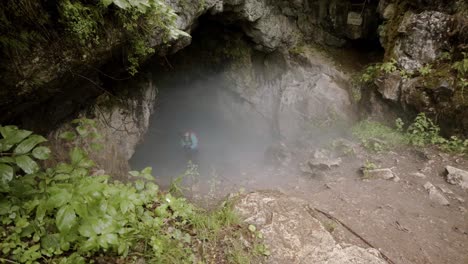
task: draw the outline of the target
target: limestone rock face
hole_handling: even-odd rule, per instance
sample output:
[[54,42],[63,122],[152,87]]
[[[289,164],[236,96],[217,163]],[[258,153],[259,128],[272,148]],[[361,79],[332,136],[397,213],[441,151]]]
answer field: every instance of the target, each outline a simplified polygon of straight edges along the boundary
[[[174,27],[188,34],[178,34],[167,42],[163,40],[159,31],[155,30],[150,42],[159,56],[171,54],[185,47],[191,43],[191,38],[190,34],[197,25],[198,18],[204,14],[210,14],[223,23],[234,23],[241,26],[243,30],[255,44],[256,49],[268,52],[289,48],[304,40],[335,46],[342,46],[348,39],[366,38],[373,24],[372,18],[376,7],[368,4],[364,9],[358,8],[360,12],[365,12],[350,23],[349,14],[354,12],[346,2],[321,0],[308,1],[228,0],[166,0],[167,5],[171,7],[177,15]],[[24,113],[24,109],[35,107],[29,103],[33,97],[36,104],[44,103],[54,95],[80,89],[83,84],[76,82],[76,78],[84,82],[89,79],[95,83],[99,83],[98,71],[89,69],[99,69],[121,52],[122,46],[125,41],[124,36],[117,26],[109,29],[107,33],[96,47],[88,49],[83,54],[78,50],[67,47],[56,48],[38,47],[28,56],[21,58],[13,64],[10,60],[5,60],[2,64],[0,83],[2,87],[0,91],[0,122],[16,118]],[[106,73],[114,76],[116,74],[105,71]]]
[[311,215],[312,210],[305,201],[274,192],[255,192],[243,196],[236,202],[235,208],[245,220],[249,224],[255,225],[265,238],[265,242],[269,247],[271,254],[267,263],[278,264],[288,263],[295,264],[315,263],[340,264],[379,264],[388,263],[379,256],[378,250],[370,248],[365,249],[354,245],[342,245],[337,243],[331,235],[316,218]]
[[[254,60],[240,68],[231,68],[226,74],[229,83],[233,83],[231,89],[253,105],[262,115],[272,120],[273,130],[287,140],[297,139],[305,136],[305,132],[320,128],[337,128],[353,120],[355,113],[347,91],[349,77],[335,67],[332,61],[312,48],[304,51],[301,59],[302,63],[283,54],[272,54],[263,61],[258,62]],[[256,64],[264,65],[264,71],[256,71]]]
[[468,189],[468,171],[462,170],[451,166],[447,166],[446,168],[447,174],[447,181],[451,184],[458,185],[462,188],[464,189]]
[[382,95],[384,99],[390,100],[394,102],[398,101],[400,97],[400,92],[402,79],[400,75],[396,73],[392,73],[384,76],[380,79],[377,79],[375,82],[378,88],[378,90]]
[[[140,143],[149,126],[149,120],[150,116],[153,112],[153,107],[155,103],[157,90],[150,81],[141,81],[138,87],[133,87],[136,93],[118,102],[112,101],[116,98],[109,98],[108,95],[104,95],[97,99],[98,103],[91,110],[80,112],[79,117],[93,118],[96,122],[95,131],[102,137],[96,141],[89,138],[83,138],[80,146],[86,148],[90,148],[93,143],[101,144],[103,148],[99,150],[90,149],[89,153],[91,158],[96,162],[96,170],[100,170],[107,174],[112,175],[115,179],[124,180],[129,169],[128,161],[132,156],[138,143]],[[64,125],[51,133],[48,137],[54,149],[61,157],[66,157],[71,145],[65,144],[59,138],[60,134],[65,131],[74,131],[70,125]]]
[[410,12],[406,13],[398,29],[400,35],[397,39],[394,49],[394,53],[398,63],[401,67],[409,72],[414,72],[428,63],[432,63],[443,51],[449,48],[448,42],[450,29],[449,24],[451,20],[451,16],[444,13],[433,11],[425,11],[419,14],[415,14]]

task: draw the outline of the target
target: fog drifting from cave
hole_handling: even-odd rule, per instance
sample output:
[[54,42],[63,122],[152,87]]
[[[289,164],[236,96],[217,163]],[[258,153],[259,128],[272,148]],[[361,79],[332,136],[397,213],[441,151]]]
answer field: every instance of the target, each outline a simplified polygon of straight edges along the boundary
[[265,161],[264,157],[265,151],[273,142],[272,135],[269,122],[257,112],[246,102],[228,90],[224,79],[218,76],[207,78],[194,77],[186,71],[179,74],[172,74],[173,78],[167,80],[159,85],[160,93],[155,111],[150,120],[150,126],[143,143],[138,146],[135,154],[130,161],[133,169],[140,170],[148,166],[153,167],[153,174],[161,185],[167,186],[178,176],[185,172],[188,160],[180,144],[181,136],[185,131],[193,131],[199,137],[199,148],[197,156],[200,185],[206,187],[213,178],[230,185],[234,188],[242,187],[241,181],[248,180],[249,175],[245,175],[247,170],[261,170]]

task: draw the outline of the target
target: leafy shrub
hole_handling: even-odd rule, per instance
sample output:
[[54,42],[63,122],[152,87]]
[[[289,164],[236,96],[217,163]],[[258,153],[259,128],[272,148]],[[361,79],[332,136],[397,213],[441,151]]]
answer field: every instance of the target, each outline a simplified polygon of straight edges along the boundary
[[[225,204],[219,209],[212,212],[206,212],[197,208],[182,198],[160,191],[151,174],[151,168],[147,168],[140,172],[133,171],[128,174],[136,180],[131,183],[111,182],[108,175],[93,175],[92,170],[95,165],[88,157],[87,151],[75,146],[69,151],[69,162],[62,162],[50,167],[41,167],[41,161],[46,160],[52,155],[50,149],[42,145],[46,139],[29,131],[12,126],[0,126],[0,253],[1,259],[13,263],[37,263],[41,262],[66,264],[87,263],[97,254],[103,253],[130,258],[136,256],[147,259],[151,263],[189,263],[205,256],[196,256],[192,248],[197,244],[213,246],[221,237],[222,231],[228,229],[231,233],[240,232],[240,222],[229,204]],[[62,138],[69,139],[92,136],[92,122],[86,119],[75,121],[77,134],[74,132],[64,133]],[[234,242],[225,246],[228,250]],[[250,253],[246,251],[246,256],[253,257]]]
[[466,76],[468,73],[468,53],[465,53],[464,51],[463,55],[464,59],[453,63],[452,68],[457,71],[457,73],[461,76]]
[[98,23],[103,23],[102,12],[103,10],[101,8],[92,6],[86,6],[82,3],[78,1],[62,0],[60,3],[60,13],[62,17],[62,23],[64,23],[71,34],[77,38],[81,45],[86,45],[90,40],[98,44],[99,40],[97,33],[98,29]]
[[445,138],[440,135],[440,128],[429,118],[424,113],[420,113],[408,127],[404,129],[404,122],[399,118],[395,121],[396,129],[389,127],[377,122],[367,121],[361,121],[352,128],[353,135],[359,139],[365,148],[378,152],[399,145],[409,144],[414,146],[423,147],[431,145],[436,146],[443,150],[448,152],[463,153],[468,152],[468,140],[463,140],[455,136],[448,139]]
[[433,70],[430,64],[428,64],[422,67],[418,70],[421,75],[422,76],[426,76],[430,74]]
[[410,143],[416,146],[425,146],[429,144],[439,144],[444,143],[445,139],[440,136],[440,128],[436,125],[435,125],[431,119],[427,117],[424,113],[419,113],[412,124],[408,127],[407,132],[407,136]]
[[378,152],[379,151],[385,150],[396,145],[402,144],[406,144],[406,138],[402,134],[387,126],[380,123],[366,120],[361,122],[360,122],[352,128],[353,135],[359,139],[365,148]]

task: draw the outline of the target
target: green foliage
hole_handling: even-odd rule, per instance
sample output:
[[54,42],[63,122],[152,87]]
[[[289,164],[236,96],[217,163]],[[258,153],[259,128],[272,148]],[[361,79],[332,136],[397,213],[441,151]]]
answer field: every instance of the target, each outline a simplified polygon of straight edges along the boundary
[[465,53],[464,51],[463,55],[464,59],[461,60],[453,63],[452,68],[457,71],[457,73],[461,76],[466,76],[468,73],[468,53]]
[[60,3],[60,12],[62,19],[62,23],[66,25],[68,31],[79,41],[81,45],[85,45],[89,42],[92,41],[97,44],[99,43],[98,28],[98,24],[103,24],[103,19],[102,14],[103,10],[99,7],[91,6],[87,6],[80,1],[68,0],[61,0]]
[[[127,59],[129,73],[135,74],[142,60],[154,53],[152,46],[156,41],[165,43],[181,35],[187,34],[177,29],[175,25],[176,13],[162,0],[60,0],[54,5],[43,4],[44,1],[20,0],[18,2],[9,0],[4,9],[0,9],[0,21],[2,33],[0,37],[0,45],[4,53],[9,54],[13,57],[21,55],[27,55],[27,51],[38,44],[47,45],[47,41],[53,41],[56,47],[72,47],[86,55],[90,49],[107,48],[103,45],[115,45],[114,41],[121,39]],[[119,32],[116,39],[109,39],[110,33]],[[53,34],[49,33],[48,28],[52,28]]]
[[[12,263],[59,263],[68,264],[89,263],[96,254],[119,255],[123,258],[135,256],[146,259],[150,263],[185,263],[194,262],[196,258],[193,248],[195,244],[212,244],[218,242],[224,230],[229,229],[235,234],[234,226],[239,230],[240,222],[230,205],[226,203],[217,210],[209,212],[198,209],[181,197],[176,197],[169,193],[161,192],[156,184],[149,168],[139,171],[132,171],[128,174],[136,180],[130,183],[111,182],[108,175],[91,175],[91,171],[95,165],[84,149],[74,146],[69,153],[68,162],[61,162],[53,166],[43,167],[40,161],[48,159],[51,154],[50,149],[42,145],[47,139],[13,126],[0,126],[0,257]],[[77,119],[75,131],[62,134],[65,140],[94,137],[94,121],[87,119]],[[246,256],[253,256],[249,252],[244,250]]]
[[415,119],[413,123],[408,127],[407,132],[407,136],[410,143],[416,146],[425,146],[431,144],[439,144],[444,142],[444,138],[440,136],[440,128],[436,125],[435,125],[431,119],[427,117],[424,113],[420,113]]
[[418,70],[421,75],[422,76],[426,76],[430,74],[433,70],[431,65],[429,64],[426,65],[422,67]]
[[391,59],[391,60],[387,62],[374,64],[369,66],[365,68],[358,78],[359,82],[363,84],[368,84],[372,82],[378,77],[382,74],[389,74],[398,71],[397,62],[395,59]]
[[369,179],[372,177],[369,175],[369,171],[373,170],[378,169],[378,166],[374,163],[368,160],[366,160],[366,162],[362,168],[362,179]]
[[370,83],[377,78],[377,77],[379,73],[379,66],[377,65],[371,65],[364,69],[363,73],[360,74],[359,78],[358,78],[361,83],[366,84]]
[[420,113],[409,126],[405,130],[403,121],[398,118],[395,123],[396,129],[384,125],[377,122],[367,121],[363,121],[359,123],[352,128],[353,135],[359,139],[364,147],[377,152],[388,149],[395,146],[408,144],[419,147],[432,146],[436,146],[443,150],[448,152],[463,153],[468,152],[468,140],[463,140],[455,136],[448,139],[445,138],[440,135],[440,128],[429,118],[424,113]]
[[378,152],[384,150],[388,149],[394,146],[406,143],[406,138],[402,134],[388,126],[382,124],[380,123],[367,120],[360,122],[352,128],[353,135],[359,139],[365,148]]
[[396,71],[397,71],[397,63],[395,59],[391,59],[390,61],[380,64],[379,69],[382,72],[387,74],[392,73]]

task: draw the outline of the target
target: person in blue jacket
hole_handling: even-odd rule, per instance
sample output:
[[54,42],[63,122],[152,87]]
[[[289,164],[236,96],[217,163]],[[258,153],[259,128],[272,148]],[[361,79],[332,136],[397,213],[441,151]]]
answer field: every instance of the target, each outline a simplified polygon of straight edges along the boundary
[[189,131],[185,132],[181,140],[181,145],[183,148],[185,152],[187,159],[193,161],[191,162],[196,162],[195,159],[196,159],[196,155],[198,152],[198,139],[197,135],[193,132],[192,131]]

